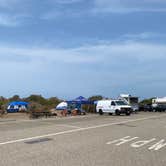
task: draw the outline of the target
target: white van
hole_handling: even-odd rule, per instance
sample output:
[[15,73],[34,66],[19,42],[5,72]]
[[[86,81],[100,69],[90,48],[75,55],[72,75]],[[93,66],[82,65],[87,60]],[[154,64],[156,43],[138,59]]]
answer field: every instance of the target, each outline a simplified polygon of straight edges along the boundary
[[97,102],[96,110],[98,114],[99,113],[101,116],[104,113],[114,114],[118,115],[123,114],[130,115],[132,111],[132,110],[131,106],[127,105],[128,104],[121,100],[101,100]]

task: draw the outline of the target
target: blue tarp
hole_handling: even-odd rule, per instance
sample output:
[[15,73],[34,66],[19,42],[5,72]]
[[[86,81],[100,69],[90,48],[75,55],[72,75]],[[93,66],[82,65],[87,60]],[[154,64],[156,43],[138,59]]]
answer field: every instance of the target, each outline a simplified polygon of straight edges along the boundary
[[11,102],[7,105],[21,105],[28,106],[28,103],[27,102],[19,101],[15,101]]
[[12,101],[14,102],[10,102],[8,105],[7,112],[10,113],[17,112],[20,110],[18,109],[22,107],[23,108],[27,108],[29,103],[21,101]]

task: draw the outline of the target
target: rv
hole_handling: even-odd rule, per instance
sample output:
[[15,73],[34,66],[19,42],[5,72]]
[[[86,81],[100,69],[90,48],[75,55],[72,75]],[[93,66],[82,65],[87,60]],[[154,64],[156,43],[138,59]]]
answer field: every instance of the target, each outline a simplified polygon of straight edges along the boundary
[[158,98],[152,99],[152,109],[155,113],[157,111],[161,112],[166,111],[166,97],[162,97],[164,98]]
[[125,102],[129,105],[131,106],[133,112],[137,112],[139,109],[139,98],[134,96],[132,96],[128,94],[120,94],[119,99],[124,101]]
[[113,114],[118,115],[123,114],[130,115],[131,113],[131,106],[128,105],[128,104],[121,100],[101,100],[97,102],[96,110],[98,114],[99,113],[101,115],[103,115],[103,113],[109,113],[111,115]]

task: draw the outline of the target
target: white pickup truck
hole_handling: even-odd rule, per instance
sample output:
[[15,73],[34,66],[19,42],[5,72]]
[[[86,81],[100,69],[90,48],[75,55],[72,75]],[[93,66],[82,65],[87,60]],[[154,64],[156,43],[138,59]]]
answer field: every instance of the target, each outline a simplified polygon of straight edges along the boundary
[[124,101],[120,100],[101,100],[97,102],[96,110],[98,114],[99,113],[101,115],[103,115],[103,113],[108,113],[112,115],[113,114],[118,115],[123,114],[130,115],[132,111],[132,110],[131,106],[127,105]]

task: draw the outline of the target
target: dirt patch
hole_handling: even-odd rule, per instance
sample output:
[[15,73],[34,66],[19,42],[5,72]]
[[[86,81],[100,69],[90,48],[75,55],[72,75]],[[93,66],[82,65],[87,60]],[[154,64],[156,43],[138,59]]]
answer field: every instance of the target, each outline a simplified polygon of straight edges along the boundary
[[4,119],[8,120],[6,119],[17,119],[15,120],[20,119],[22,120],[29,119],[29,114],[25,113],[9,113],[2,115],[0,118],[0,120]]

